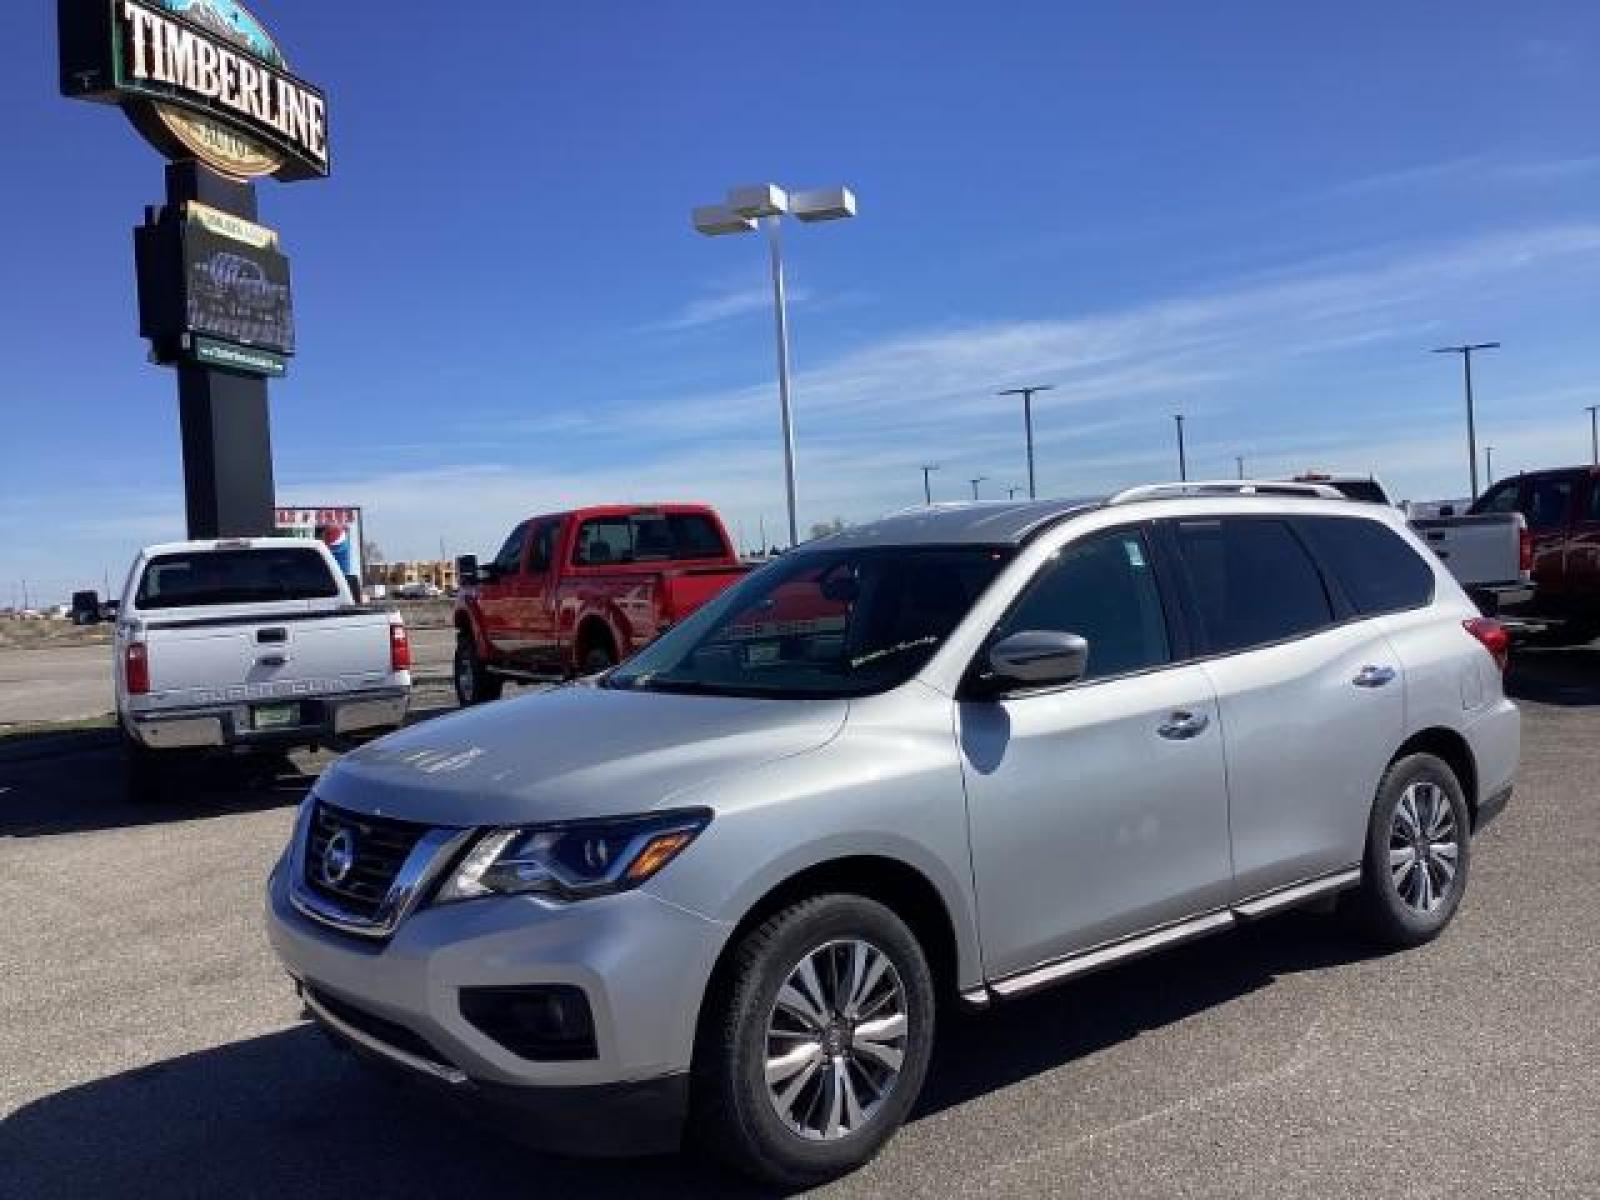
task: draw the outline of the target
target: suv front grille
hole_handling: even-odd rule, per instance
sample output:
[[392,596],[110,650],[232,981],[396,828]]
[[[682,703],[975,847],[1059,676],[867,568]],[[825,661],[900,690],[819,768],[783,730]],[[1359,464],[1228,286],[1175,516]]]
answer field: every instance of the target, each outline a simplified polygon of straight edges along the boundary
[[[304,857],[304,883],[311,891],[337,903],[341,908],[366,919],[378,919],[384,901],[410,854],[427,830],[428,826],[349,813],[317,802],[309,825]],[[330,855],[329,848],[336,838],[342,838],[340,852]]]

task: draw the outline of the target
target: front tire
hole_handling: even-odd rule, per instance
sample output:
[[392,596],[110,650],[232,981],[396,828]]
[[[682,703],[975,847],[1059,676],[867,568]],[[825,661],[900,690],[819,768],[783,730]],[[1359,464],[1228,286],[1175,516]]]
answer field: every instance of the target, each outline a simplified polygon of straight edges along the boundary
[[453,680],[458,701],[462,708],[498,700],[504,690],[504,680],[490,673],[478,654],[471,634],[463,633],[458,636],[453,669]]
[[888,908],[862,896],[838,894],[808,898],[774,915],[743,937],[709,1001],[694,1064],[692,1129],[705,1150],[737,1171],[769,1184],[792,1188],[816,1184],[853,1170],[874,1157],[905,1120],[921,1091],[932,1047],[936,1006],[932,977],[923,950],[908,927]]
[[1446,762],[1429,754],[1414,754],[1393,762],[1380,784],[1371,815],[1357,909],[1367,931],[1378,944],[1396,949],[1416,946],[1434,939],[1452,921],[1466,889],[1470,862],[1470,814],[1460,782]]

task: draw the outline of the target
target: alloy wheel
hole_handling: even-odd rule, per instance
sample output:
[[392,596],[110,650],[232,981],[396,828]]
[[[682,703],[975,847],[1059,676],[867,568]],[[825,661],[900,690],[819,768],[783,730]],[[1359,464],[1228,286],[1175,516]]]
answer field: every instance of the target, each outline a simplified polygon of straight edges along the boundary
[[1437,783],[1420,779],[1406,788],[1395,808],[1390,830],[1389,857],[1392,881],[1402,901],[1417,913],[1430,913],[1448,900],[1456,879],[1460,853],[1458,824],[1448,793]]
[[901,1074],[910,1027],[905,988],[891,960],[880,948],[860,938],[830,941],[811,951],[791,970],[777,996],[767,1022],[765,1076],[769,1100],[780,1119],[794,1132],[809,1140],[835,1141],[858,1132],[870,1122],[892,1092]]

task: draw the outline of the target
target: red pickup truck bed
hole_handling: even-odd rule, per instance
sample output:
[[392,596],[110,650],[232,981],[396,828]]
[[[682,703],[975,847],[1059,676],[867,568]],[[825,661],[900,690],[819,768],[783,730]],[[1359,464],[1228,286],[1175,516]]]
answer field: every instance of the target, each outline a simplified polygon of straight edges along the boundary
[[602,670],[625,658],[725,589],[748,570],[737,558],[722,522],[709,507],[689,503],[640,506],[603,506],[529,518],[515,528],[494,560],[481,566],[470,556],[461,561],[463,589],[454,612],[458,638],[454,676],[458,697],[464,705],[497,698],[506,679],[566,678]]

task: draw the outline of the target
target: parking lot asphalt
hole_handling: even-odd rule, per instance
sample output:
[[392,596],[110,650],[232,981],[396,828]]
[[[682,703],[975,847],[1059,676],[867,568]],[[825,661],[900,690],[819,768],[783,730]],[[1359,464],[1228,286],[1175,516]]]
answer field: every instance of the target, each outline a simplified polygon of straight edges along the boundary
[[[826,1196],[1597,1197],[1600,1184],[1600,650],[1523,652],[1511,676],[1525,713],[1523,766],[1513,806],[1475,845],[1470,890],[1455,925],[1436,943],[1408,953],[1374,957],[1334,917],[1292,914],[945,1025],[921,1109],[877,1163],[823,1191]],[[116,748],[107,733],[0,741],[0,1187],[7,1199],[87,1196],[707,1196],[751,1194],[709,1168],[679,1158],[604,1164],[536,1156],[368,1073],[306,1025],[261,932],[262,884],[322,757],[297,759],[301,775],[199,781],[185,802],[131,809],[119,798]]]

